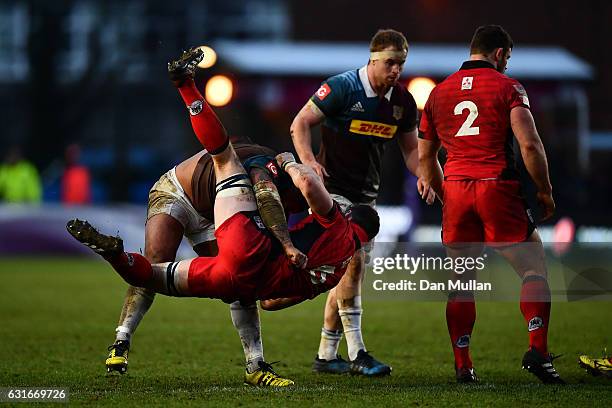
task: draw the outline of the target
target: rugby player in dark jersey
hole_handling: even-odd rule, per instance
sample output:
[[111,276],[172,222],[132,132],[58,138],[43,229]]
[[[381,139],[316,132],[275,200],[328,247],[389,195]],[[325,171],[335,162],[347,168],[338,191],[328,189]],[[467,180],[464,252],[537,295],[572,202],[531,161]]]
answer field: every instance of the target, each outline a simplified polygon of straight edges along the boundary
[[[407,168],[415,175],[418,163],[417,150],[417,111],[415,101],[406,88],[398,83],[408,51],[408,44],[403,34],[394,30],[378,30],[370,44],[370,57],[367,65],[332,77],[326,80],[296,116],[291,126],[291,134],[295,148],[302,162],[314,169],[324,182],[327,189],[346,211],[354,204],[375,205],[380,183],[382,153],[387,143],[395,139],[399,145]],[[341,373],[349,371],[358,374],[370,376],[387,375],[391,373],[391,367],[376,360],[367,352],[361,333],[361,284],[365,270],[365,251],[361,250],[355,254],[347,272],[338,286],[329,293],[326,304],[320,344],[313,366],[314,372]],[[311,127],[321,124],[322,140],[318,155],[316,159],[311,145]],[[337,352],[343,331],[346,338],[350,363],[343,360]],[[428,201],[433,201],[433,190]]]
[[[152,264],[140,254],[124,253],[121,238],[102,235],[85,222],[73,220],[67,224],[68,231],[77,239],[101,254],[131,286],[175,296],[192,296],[218,298],[228,302],[240,301],[244,305],[253,304],[255,300],[282,298],[285,305],[309,299],[335,286],[343,274],[355,250],[360,244],[372,238],[378,232],[378,218],[375,211],[367,207],[354,209],[351,222],[333,201],[314,172],[307,167],[296,163],[291,154],[277,155],[277,161],[290,177],[293,183],[300,191],[312,211],[311,215],[291,231],[291,237],[297,244],[298,249],[280,240],[272,240],[257,210],[257,206],[248,176],[221,124],[199,93],[190,76],[182,73],[183,79],[174,81],[189,109],[195,133],[211,155],[217,182],[215,188],[214,220],[218,249],[217,256],[201,257],[180,262]],[[267,385],[271,382],[283,380],[276,377],[268,365],[256,378],[257,384]],[[184,56],[188,66],[195,65],[197,56],[190,52]],[[263,215],[265,208],[259,208]]]
[[[547,337],[551,305],[543,245],[523,198],[513,155],[513,139],[517,140],[525,166],[538,189],[537,198],[543,210],[543,220],[552,216],[555,208],[545,152],[532,116],[528,97],[522,85],[504,74],[513,46],[511,38],[500,26],[490,25],[477,28],[471,43],[470,59],[456,72],[437,85],[430,95],[421,118],[419,148],[420,172],[426,187],[422,190],[426,195],[429,185],[443,194],[442,239],[451,257],[479,257],[486,245],[494,248],[507,259],[522,280],[520,308],[526,322],[529,335],[529,349],[523,357],[523,366],[545,383],[563,383],[553,366],[547,347]],[[447,323],[455,358],[456,377],[459,382],[477,382],[469,350],[470,339],[476,316],[473,291],[450,292],[446,311]],[[442,145],[448,151],[443,173],[436,155]],[[472,272],[457,274],[456,279],[467,281],[475,278]]]

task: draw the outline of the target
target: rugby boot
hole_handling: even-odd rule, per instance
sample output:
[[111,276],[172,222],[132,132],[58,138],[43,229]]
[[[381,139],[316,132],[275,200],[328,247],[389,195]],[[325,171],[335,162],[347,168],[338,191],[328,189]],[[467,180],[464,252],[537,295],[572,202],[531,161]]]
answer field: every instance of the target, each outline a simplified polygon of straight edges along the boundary
[[124,375],[127,371],[128,361],[128,356],[130,344],[128,341],[117,340],[115,343],[108,347],[109,353],[108,357],[105,362],[107,373],[111,373],[112,371],[116,371]]
[[585,368],[587,372],[594,376],[604,375],[606,377],[612,379],[612,357],[607,356],[604,352],[604,357],[600,358],[592,358],[586,355],[581,355],[579,358],[579,365],[583,368]]
[[196,66],[204,59],[204,52],[199,48],[195,47],[183,52],[179,59],[169,62],[167,67],[170,80],[171,80],[175,87],[179,87],[183,84],[185,80],[194,78]]
[[244,384],[249,385],[263,387],[286,387],[294,385],[294,381],[281,377],[272,369],[272,365],[263,361],[258,361],[259,368],[252,373],[245,372]]
[[464,368],[458,369],[457,367],[455,368],[456,372],[456,379],[458,383],[466,384],[469,383],[475,383],[479,382],[479,380],[475,372],[474,368]]
[[103,234],[98,231],[90,224],[86,221],[77,219],[69,220],[66,226],[68,232],[77,240],[105,258],[111,258],[121,254],[124,252],[122,239],[116,235],[115,237]]
[[565,384],[556,371],[552,363],[554,359],[555,359],[561,356],[552,356],[551,354],[545,355],[532,348],[530,348],[524,355],[522,362],[522,368],[527,370],[533,374],[545,384]]
[[362,348],[358,353],[356,358],[350,362],[350,366],[351,374],[370,376],[385,376],[391,374],[392,368],[389,366],[377,360]]
[[312,365],[312,371],[318,373],[342,374],[350,372],[351,368],[349,363],[345,360],[338,354],[336,357],[336,359],[330,360],[319,359],[317,354]]

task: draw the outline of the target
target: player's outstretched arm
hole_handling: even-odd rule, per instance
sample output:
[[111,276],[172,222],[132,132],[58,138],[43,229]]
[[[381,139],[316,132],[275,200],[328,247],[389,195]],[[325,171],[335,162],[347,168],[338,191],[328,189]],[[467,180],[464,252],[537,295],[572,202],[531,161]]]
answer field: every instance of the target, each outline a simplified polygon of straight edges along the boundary
[[418,139],[418,157],[419,161],[418,172],[419,178],[417,187],[422,198],[427,200],[428,204],[430,204],[434,201],[429,199],[432,190],[438,194],[443,200],[442,193],[442,189],[443,173],[437,156],[440,148],[440,141],[433,141],[422,139]]
[[312,168],[303,164],[296,163],[295,159],[292,153],[286,152],[276,156],[277,163],[284,169],[291,178],[294,184],[300,191],[306,200],[312,212],[325,217],[329,213],[333,206],[333,201],[330,195],[324,186],[321,178],[316,174]]
[[521,154],[526,168],[537,188],[537,199],[543,211],[542,220],[548,219],[553,215],[555,208],[554,201],[552,195],[552,187],[549,176],[547,160],[545,150],[536,128],[534,120],[530,110],[521,106],[512,109],[510,114],[511,126],[520,147]]
[[317,106],[313,102],[309,101],[300,111],[296,116],[291,124],[290,131],[293,143],[297,153],[302,163],[311,167],[321,178],[329,176],[325,168],[316,161],[312,148],[312,142],[311,127],[315,126],[321,123],[325,116]]
[[253,167],[250,171],[249,175],[252,182],[259,212],[264,223],[282,245],[286,255],[294,265],[300,268],[304,268],[308,260],[307,256],[297,249],[293,244],[290,237],[281,198],[276,186],[267,172],[261,168]]

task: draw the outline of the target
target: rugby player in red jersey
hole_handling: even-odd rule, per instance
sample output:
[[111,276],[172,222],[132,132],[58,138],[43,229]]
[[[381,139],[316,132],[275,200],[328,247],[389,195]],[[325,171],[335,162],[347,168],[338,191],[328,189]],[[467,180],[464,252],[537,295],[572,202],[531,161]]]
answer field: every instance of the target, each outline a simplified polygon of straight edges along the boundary
[[[152,263],[174,262],[177,251],[184,235],[188,240],[198,256],[213,256],[218,252],[215,239],[213,210],[216,180],[211,156],[204,149],[182,162],[161,176],[150,191],[147,212],[144,255]],[[306,260],[305,255],[295,248],[290,239],[284,212],[290,213],[303,211],[306,203],[285,172],[279,170],[274,157],[276,153],[268,148],[255,144],[246,137],[230,137],[236,152],[251,180],[263,222],[279,241],[285,252],[295,264],[300,265]],[[240,337],[246,360],[245,383],[275,387],[291,385],[292,381],[279,377],[264,360],[262,339],[260,331],[259,314],[256,303],[245,305],[235,302],[230,305],[231,318]],[[115,342],[109,347],[109,355],[105,362],[108,372],[115,371],[126,373],[128,366],[128,357],[133,335],[154,301],[155,292],[149,289],[130,286],[127,291],[116,330]],[[175,80],[193,79],[195,67],[194,62],[203,58],[202,51],[196,49],[186,52],[180,59],[169,64],[169,72]]]
[[[174,296],[190,296],[218,298],[228,302],[239,301],[243,304],[251,304],[258,299],[282,299],[285,306],[311,298],[335,286],[343,275],[355,249],[378,233],[378,217],[374,209],[355,207],[351,221],[341,212],[315,173],[306,166],[296,163],[290,153],[277,155],[277,163],[285,170],[312,210],[312,214],[291,231],[291,240],[296,243],[297,252],[308,254],[305,263],[286,256],[283,245],[271,238],[258,212],[250,181],[223,128],[213,111],[206,103],[189,77],[174,82],[189,109],[194,130],[199,139],[211,155],[217,180],[214,213],[218,255],[213,257],[201,257],[184,261],[151,265],[147,259],[137,253],[124,253],[121,238],[102,235],[86,222],[72,219],[67,226],[68,231],[78,240],[102,255],[130,285]],[[261,382],[272,381],[271,376],[261,375]]]
[[[537,188],[537,200],[543,211],[543,220],[551,217],[555,208],[545,152],[534,122],[525,90],[519,82],[503,74],[511,55],[513,42],[501,26],[490,25],[477,28],[471,43],[469,61],[464,62],[459,71],[449,76],[431,92],[420,121],[419,158],[420,174],[425,185],[420,187],[421,194],[426,194],[431,187],[443,195],[442,239],[451,257],[478,257],[486,245],[494,248],[509,261],[523,281],[521,290],[520,309],[527,323],[529,336],[529,350],[524,354],[523,366],[545,383],[563,383],[553,366],[547,347],[547,336],[551,306],[544,252],[541,240],[524,201],[513,156],[513,138],[517,140],[524,163]],[[469,350],[470,338],[475,320],[474,293],[467,291],[449,293],[446,312],[448,328],[454,352],[457,378],[460,383],[477,381]],[[437,154],[441,145],[447,150],[447,158],[443,173],[437,160]],[[466,273],[456,278],[464,280],[473,277]]]

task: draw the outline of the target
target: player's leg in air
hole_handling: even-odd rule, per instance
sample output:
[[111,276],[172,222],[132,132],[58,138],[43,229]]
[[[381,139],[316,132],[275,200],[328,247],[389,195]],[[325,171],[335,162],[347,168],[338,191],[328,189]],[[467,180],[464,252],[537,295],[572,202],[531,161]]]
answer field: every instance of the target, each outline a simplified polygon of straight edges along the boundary
[[[257,208],[249,180],[229,141],[225,130],[212,110],[206,103],[193,82],[193,70],[201,58],[201,50],[191,50],[169,65],[170,76],[188,106],[194,131],[202,143],[212,156],[217,179],[216,196],[214,211],[220,255],[225,253],[230,256],[210,258],[199,258],[177,262],[151,265],[145,258],[135,253],[124,253],[122,239],[101,234],[85,221],[71,220],[67,226],[68,231],[77,239],[104,257],[127,282],[134,286],[141,287],[172,296],[194,296],[227,299],[235,296],[230,273],[242,266],[246,268],[247,262],[253,264],[247,274],[257,270],[266,258],[266,240],[257,238],[250,242],[240,242],[239,250],[235,248],[235,241],[230,239],[221,240],[221,235],[234,235],[239,238],[241,232],[264,228],[262,224],[255,227],[244,213],[255,212]],[[280,378],[263,359],[258,361],[259,368],[251,373],[247,373],[245,381],[253,384],[269,386],[286,386],[294,383],[290,380]],[[225,222],[231,219],[235,221],[230,224]],[[233,217],[240,213],[241,217]]]
[[[359,249],[353,257],[344,275],[337,286],[328,293],[324,313],[324,324],[322,329],[319,350],[312,367],[314,372],[340,374],[350,372],[354,374],[369,376],[382,376],[391,374],[391,367],[377,360],[367,352],[364,342],[361,329],[361,319],[363,311],[361,304],[361,286],[365,273],[366,253],[365,249]],[[349,362],[345,361],[338,353],[338,348],[343,332],[347,342]],[[345,197],[333,195],[334,199],[339,202],[345,212],[352,204]]]
[[[217,180],[217,192],[215,204],[215,225],[218,226],[239,211],[255,211],[257,207],[248,176],[233,149],[223,126],[196,87],[193,79],[195,67],[204,57],[200,49],[192,49],[182,55],[179,59],[168,64],[170,78],[179,91],[189,111],[193,128],[198,138],[212,156]],[[255,303],[248,303],[244,305],[239,301],[232,303],[230,310],[232,321],[240,336],[247,362],[245,377],[245,383],[253,385],[275,386],[280,387],[293,385],[293,381],[279,377],[272,369],[270,365],[264,361],[258,310]],[[239,193],[234,185],[248,185],[247,191],[241,186]],[[240,209],[235,208],[237,198],[240,203]]]

